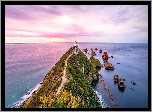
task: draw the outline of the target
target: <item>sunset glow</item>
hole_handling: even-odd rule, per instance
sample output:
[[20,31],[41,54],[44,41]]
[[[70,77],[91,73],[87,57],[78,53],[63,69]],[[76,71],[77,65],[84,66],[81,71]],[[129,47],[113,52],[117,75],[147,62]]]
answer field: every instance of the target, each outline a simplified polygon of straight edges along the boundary
[[146,5],[106,5],[75,5],[5,5],[5,43],[30,43],[53,42],[72,42],[76,40],[79,42],[105,42],[136,43],[141,42],[148,43],[148,6]]
[[68,42],[67,39],[59,38],[47,38],[43,37],[39,38],[35,37],[27,37],[29,38],[24,37],[20,38],[21,37],[12,37],[14,38],[10,37],[6,37],[5,40],[7,43],[39,43],[52,42]]

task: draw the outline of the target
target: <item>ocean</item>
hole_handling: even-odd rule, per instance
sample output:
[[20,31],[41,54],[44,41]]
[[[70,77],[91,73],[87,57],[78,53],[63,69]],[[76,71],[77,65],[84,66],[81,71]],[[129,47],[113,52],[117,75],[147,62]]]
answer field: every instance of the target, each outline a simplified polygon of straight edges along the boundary
[[[98,50],[93,50],[97,53],[94,57],[100,60],[101,64],[103,64],[102,56],[99,52],[99,48],[107,52],[109,57],[113,56],[114,57],[107,60],[114,65],[115,69],[113,70],[105,70],[105,68],[100,68],[102,69],[98,72],[102,75],[105,82],[110,91],[113,95],[115,101],[117,101],[121,108],[148,108],[148,43],[100,43],[78,42],[78,47],[81,49],[88,48],[89,52],[93,49],[98,48]],[[41,43],[37,44],[5,44],[5,108],[11,108],[16,107],[29,97],[35,89],[36,90],[40,86],[40,82],[42,82],[45,76],[60,58],[70,47],[74,45],[74,43]],[[108,97],[101,86],[100,79],[99,77],[99,81],[95,87],[93,87],[96,93],[100,99],[103,107],[111,107],[110,101]],[[124,90],[120,90],[117,85],[113,80],[114,74],[118,74],[121,78],[125,78],[124,84],[127,86]],[[131,81],[135,81],[136,85],[132,85]],[[87,53],[88,58],[91,56]]]

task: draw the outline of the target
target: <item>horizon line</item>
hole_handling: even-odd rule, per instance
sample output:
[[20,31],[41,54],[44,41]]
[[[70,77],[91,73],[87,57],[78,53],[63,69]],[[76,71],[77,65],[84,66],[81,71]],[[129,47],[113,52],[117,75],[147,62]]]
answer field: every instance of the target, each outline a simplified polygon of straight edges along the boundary
[[[4,44],[43,44],[47,43],[45,44],[52,43],[76,43],[74,42],[41,42],[37,43],[33,42],[33,43],[32,42],[28,43],[23,43],[25,42],[21,43],[23,42],[19,43],[15,42],[17,43],[6,43]],[[79,43],[145,43],[147,42],[76,42]],[[148,44],[148,42],[146,43]]]

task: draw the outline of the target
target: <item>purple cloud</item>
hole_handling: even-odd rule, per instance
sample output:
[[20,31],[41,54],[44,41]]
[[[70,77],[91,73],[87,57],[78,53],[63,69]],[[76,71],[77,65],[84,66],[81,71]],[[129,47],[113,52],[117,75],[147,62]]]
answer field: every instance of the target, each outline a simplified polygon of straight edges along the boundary
[[[141,6],[133,5],[135,6],[127,5],[89,5],[33,5],[16,5],[18,6],[12,5],[8,5],[5,9],[5,14],[6,18],[5,23],[6,29],[5,27],[6,32],[5,36],[10,38],[13,37],[21,38],[26,37],[28,38],[33,37],[42,38],[40,37],[47,38],[59,38],[68,39],[65,41],[74,41],[71,39],[75,38],[80,41],[88,40],[91,41],[96,41],[123,42],[124,38],[125,38],[125,42],[134,42],[137,40],[143,42],[148,42],[148,36],[147,38],[148,28],[148,6],[145,5]],[[114,37],[114,40],[110,39]],[[131,37],[129,38],[126,39],[126,37]]]

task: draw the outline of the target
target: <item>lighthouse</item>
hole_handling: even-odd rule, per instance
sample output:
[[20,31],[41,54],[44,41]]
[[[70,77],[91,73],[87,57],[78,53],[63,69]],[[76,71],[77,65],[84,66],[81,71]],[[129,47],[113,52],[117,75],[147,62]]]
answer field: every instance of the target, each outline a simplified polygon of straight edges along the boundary
[[77,44],[77,43],[76,40],[74,45],[76,48]]
[[77,56],[78,50],[78,46],[76,41],[75,40],[74,49],[74,54],[76,54]]

